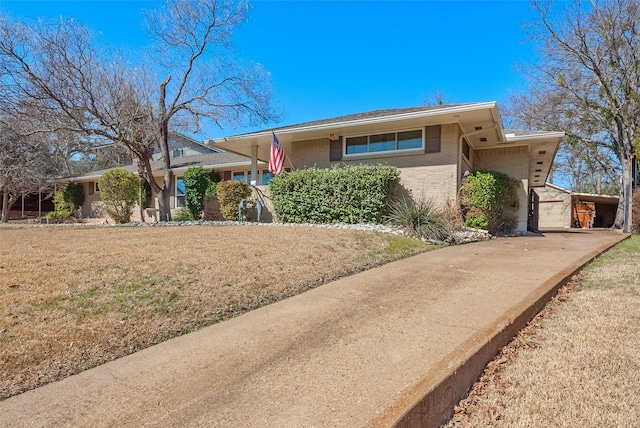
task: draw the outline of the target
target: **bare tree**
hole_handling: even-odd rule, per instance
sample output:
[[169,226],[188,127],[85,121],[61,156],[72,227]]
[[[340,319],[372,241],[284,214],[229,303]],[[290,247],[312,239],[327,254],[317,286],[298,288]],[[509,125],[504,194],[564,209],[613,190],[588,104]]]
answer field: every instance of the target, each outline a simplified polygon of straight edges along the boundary
[[449,98],[445,92],[440,90],[434,90],[433,92],[423,98],[423,106],[439,106],[449,104],[451,103]]
[[619,163],[621,174],[620,199],[614,227],[630,231],[630,195],[633,178],[633,167],[640,116],[640,42],[640,5],[635,0],[620,0],[580,2],[570,2],[560,12],[552,2],[534,0],[532,4],[539,15],[539,20],[530,24],[527,30],[538,51],[540,64],[526,66],[532,80],[531,97],[522,103],[528,107],[520,113],[524,118],[543,127],[563,130],[580,145],[594,145],[614,154]]
[[[65,115],[66,120],[48,124],[47,130],[65,129],[95,139],[113,142],[127,148],[138,162],[140,172],[158,196],[160,215],[163,220],[170,220],[170,195],[173,178],[168,143],[169,130],[181,126],[188,126],[197,131],[203,119],[220,126],[224,124],[259,123],[277,118],[272,106],[267,74],[258,66],[240,63],[233,58],[231,44],[232,31],[246,19],[247,3],[210,0],[168,0],[164,8],[147,12],[148,32],[154,43],[154,49],[143,64],[138,66],[112,52],[106,53],[88,29],[73,20],[66,20],[54,23],[38,22],[31,25],[10,22],[5,18],[0,21],[0,72],[10,76],[5,86],[10,99],[27,98],[30,106],[45,116]],[[150,161],[156,146],[162,155],[164,176],[162,183],[156,183],[151,170]]]

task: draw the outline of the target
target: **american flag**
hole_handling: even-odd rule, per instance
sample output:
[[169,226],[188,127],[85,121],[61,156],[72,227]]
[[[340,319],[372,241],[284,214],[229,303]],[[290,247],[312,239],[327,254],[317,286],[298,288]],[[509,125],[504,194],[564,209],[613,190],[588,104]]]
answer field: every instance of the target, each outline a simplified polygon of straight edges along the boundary
[[281,174],[284,168],[284,164],[285,154],[283,149],[274,133],[272,132],[273,137],[271,147],[269,165],[269,171],[275,175]]

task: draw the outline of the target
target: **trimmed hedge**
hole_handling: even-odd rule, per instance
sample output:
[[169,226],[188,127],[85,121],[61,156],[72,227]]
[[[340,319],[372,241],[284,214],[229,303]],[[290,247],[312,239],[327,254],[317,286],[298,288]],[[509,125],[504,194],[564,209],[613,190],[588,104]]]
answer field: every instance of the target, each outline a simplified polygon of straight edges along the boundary
[[489,170],[478,170],[468,175],[463,179],[461,193],[461,204],[465,221],[465,226],[487,230],[493,234],[510,234],[517,226],[517,213],[519,206],[517,190],[519,182],[503,173]]
[[385,215],[399,178],[399,173],[395,167],[382,165],[353,165],[324,169],[313,168],[294,171],[275,176],[269,185],[271,198],[279,221],[295,223],[380,223]]

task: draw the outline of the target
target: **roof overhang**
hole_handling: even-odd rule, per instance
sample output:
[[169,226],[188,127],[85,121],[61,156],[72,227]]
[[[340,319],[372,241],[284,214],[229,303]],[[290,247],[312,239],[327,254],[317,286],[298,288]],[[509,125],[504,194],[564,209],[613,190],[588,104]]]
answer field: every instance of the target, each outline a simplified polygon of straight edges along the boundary
[[[171,169],[177,175],[183,174],[189,167],[201,167],[206,170],[215,170],[239,168],[251,168],[251,160],[249,159],[245,161],[236,162],[214,163],[195,162],[193,163],[188,162],[172,166]],[[108,170],[102,170],[80,176],[64,178],[57,180],[58,183],[81,182],[97,181]],[[162,177],[164,173],[164,169],[160,168],[152,170],[154,177]],[[138,175],[137,166],[120,167]],[[267,164],[263,162],[258,162],[258,167],[263,167]]]
[[592,202],[600,204],[615,205],[619,204],[619,196],[614,196],[597,194],[579,193],[571,193],[572,199],[576,199],[579,201],[588,202]]
[[520,135],[506,134],[506,141],[500,147],[507,147],[510,145],[521,145],[526,144],[529,152],[529,168],[528,177],[529,187],[544,187],[560,144],[565,135],[565,132],[547,132],[537,131],[530,133],[522,130]]
[[388,132],[391,124],[395,130],[418,128],[433,125],[458,124],[461,139],[465,138],[474,150],[492,149],[521,146],[526,146],[529,153],[529,187],[544,186],[560,143],[565,133],[557,132],[525,131],[507,132],[503,129],[501,117],[496,101],[481,103],[465,104],[449,106],[417,108],[410,111],[403,109],[384,111],[382,115],[352,115],[251,133],[209,140],[204,143],[235,153],[251,157],[253,148],[257,146],[257,159],[268,163],[273,132],[277,135],[279,141],[286,149],[294,142],[322,139],[336,140],[339,136]]
[[457,123],[464,133],[473,131],[478,127],[488,128],[493,134],[493,139],[499,138],[503,135],[499,112],[496,102],[486,102],[442,107],[396,114],[390,114],[382,116],[358,118],[340,119],[330,120],[283,127],[271,130],[265,130],[253,133],[208,140],[204,143],[235,153],[250,156],[253,145],[258,147],[258,159],[268,161],[270,144],[272,140],[272,132],[276,134],[280,143],[285,145],[295,141],[305,141],[325,138],[334,139],[338,136],[345,135],[383,132],[389,129],[388,125],[393,123],[395,129],[407,129],[440,124]]

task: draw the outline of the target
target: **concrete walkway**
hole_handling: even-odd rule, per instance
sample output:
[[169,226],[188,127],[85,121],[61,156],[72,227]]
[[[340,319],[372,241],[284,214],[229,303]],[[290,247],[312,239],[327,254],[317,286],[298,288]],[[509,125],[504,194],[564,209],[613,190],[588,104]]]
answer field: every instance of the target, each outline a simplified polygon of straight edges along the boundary
[[562,282],[585,263],[626,236],[610,231],[568,231],[501,239],[441,249],[387,265],[340,280],[242,316],[169,341],[80,374],[0,402],[0,427],[40,426],[135,427],[142,426],[287,427],[437,426],[500,348],[533,316]]

